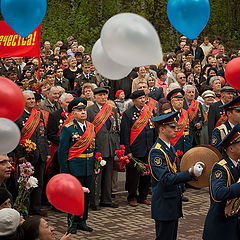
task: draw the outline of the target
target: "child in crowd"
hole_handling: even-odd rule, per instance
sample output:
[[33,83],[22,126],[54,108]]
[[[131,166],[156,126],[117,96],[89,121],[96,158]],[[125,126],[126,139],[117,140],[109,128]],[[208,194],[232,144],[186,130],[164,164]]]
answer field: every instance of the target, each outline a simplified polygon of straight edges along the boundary
[[116,99],[114,101],[118,108],[121,115],[122,115],[122,114],[125,110],[125,102],[126,104],[125,98],[125,94],[123,90],[118,90],[115,95]]

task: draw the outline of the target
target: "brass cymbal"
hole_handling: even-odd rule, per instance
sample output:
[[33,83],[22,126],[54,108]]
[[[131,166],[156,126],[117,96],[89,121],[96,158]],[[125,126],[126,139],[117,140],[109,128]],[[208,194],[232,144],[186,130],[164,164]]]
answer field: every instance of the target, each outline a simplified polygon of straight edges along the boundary
[[213,165],[221,158],[221,156],[220,152],[213,147],[211,146],[198,146],[191,149],[184,154],[181,160],[180,165],[180,170],[183,171],[187,170],[192,167],[198,162],[203,162],[205,167],[204,168],[202,175],[199,177],[197,181],[189,181],[188,184],[194,187],[201,188],[208,187],[209,185],[209,179]]

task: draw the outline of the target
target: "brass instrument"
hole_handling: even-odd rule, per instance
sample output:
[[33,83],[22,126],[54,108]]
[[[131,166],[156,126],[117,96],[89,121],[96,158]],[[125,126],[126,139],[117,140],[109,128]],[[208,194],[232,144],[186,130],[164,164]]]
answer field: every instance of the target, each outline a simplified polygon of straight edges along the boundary
[[187,170],[192,167],[197,163],[198,163],[202,164],[204,169],[202,175],[196,180],[198,181],[189,181],[188,184],[194,187],[201,188],[208,187],[209,185],[209,181],[212,167],[217,161],[221,159],[221,155],[220,152],[213,147],[209,146],[202,145],[193,148],[186,152],[183,156],[180,163],[180,170],[183,171]]
[[[227,202],[225,208],[225,216],[227,217],[235,215],[240,209],[240,198],[233,198],[235,199],[227,200]],[[239,177],[238,183],[240,182],[240,178]]]

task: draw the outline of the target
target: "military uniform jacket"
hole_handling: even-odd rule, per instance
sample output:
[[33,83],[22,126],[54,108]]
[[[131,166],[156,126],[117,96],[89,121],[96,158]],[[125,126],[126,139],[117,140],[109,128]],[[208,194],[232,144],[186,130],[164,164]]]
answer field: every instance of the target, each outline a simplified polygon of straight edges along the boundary
[[[223,154],[223,158],[217,163],[213,167],[210,179],[210,199],[211,203],[205,222],[203,237],[204,240],[227,240],[225,239],[234,240],[240,240],[240,234],[238,231],[238,213],[230,217],[225,217],[225,213],[224,211],[227,200],[234,199],[232,198],[240,197],[240,184],[236,183],[240,176],[238,169],[234,165],[230,158],[225,154]],[[228,169],[231,183],[230,187],[227,184],[228,178],[228,174],[226,169]]]
[[210,105],[208,117],[208,129],[209,139],[211,139],[212,133],[214,129],[216,124],[220,118],[224,113],[224,110],[219,108],[219,106],[223,105],[223,103],[220,99],[220,101],[214,103]]
[[60,140],[58,150],[58,159],[60,167],[61,173],[68,173],[74,176],[89,176],[93,174],[94,170],[94,165],[96,160],[95,157],[95,153],[97,152],[95,138],[93,138],[92,142],[91,142],[86,150],[78,157],[73,158],[69,160],[68,161],[68,156],[69,150],[79,139],[84,133],[79,125],[75,119],[64,126],[62,128],[60,136]]
[[215,147],[221,154],[222,152],[222,147],[220,146],[216,147],[223,139],[232,129],[232,128],[228,120],[226,122],[213,130],[211,141],[211,146]]
[[145,157],[149,152],[156,138],[156,135],[154,125],[149,119],[149,121],[145,127],[137,137],[130,147],[130,137],[131,129],[137,119],[140,115],[141,114],[139,110],[134,106],[133,106],[124,112],[122,117],[120,131],[120,140],[121,144],[125,146],[125,153],[126,155],[130,153],[131,153],[136,157]]
[[[50,153],[47,138],[46,130],[43,117],[41,113],[40,121],[38,125],[32,135],[30,139],[30,140],[36,144],[36,150],[31,154],[30,161],[34,167],[38,161],[40,156],[41,156],[41,161],[45,162],[47,158],[47,156],[51,154]],[[16,119],[16,123],[21,131],[30,116],[30,114],[25,111],[24,111],[21,117],[17,120]],[[21,145],[19,144],[14,151],[16,155],[17,159],[18,159],[25,156],[24,155]]]
[[[192,178],[189,173],[189,171],[180,172],[177,155],[175,149],[171,145],[171,149],[158,137],[156,142],[153,146],[149,154],[149,158],[148,159],[151,172],[152,180],[152,202],[151,206],[152,212],[152,218],[156,220],[164,221],[168,221],[175,220],[182,217],[182,193],[179,184],[192,180]],[[174,165],[175,162],[176,166],[176,171],[174,174],[170,165]]]
[[[203,126],[204,118],[202,107],[202,105],[203,104],[199,103],[199,108],[197,112],[190,125],[193,139],[195,140],[195,143],[199,145],[200,143],[200,133],[201,129],[197,129],[195,126],[196,123],[200,123],[201,125],[202,126]],[[190,106],[189,107],[185,98],[184,100],[183,109],[188,110]]]
[[[98,144],[99,151],[101,152],[103,158],[106,157],[114,157],[115,155],[115,151],[120,148],[120,141],[119,128],[117,115],[117,111],[113,106],[112,111],[112,113],[109,118],[110,122],[111,125],[109,131],[107,128],[106,121],[96,135],[96,140]],[[87,108],[87,118],[89,122],[93,122],[93,121],[100,110],[96,103],[95,104]]]

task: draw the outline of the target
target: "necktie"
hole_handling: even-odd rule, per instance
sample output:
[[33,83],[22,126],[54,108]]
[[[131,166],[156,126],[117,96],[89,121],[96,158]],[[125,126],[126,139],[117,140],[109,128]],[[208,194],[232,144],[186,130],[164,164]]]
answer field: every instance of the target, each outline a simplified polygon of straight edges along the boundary
[[86,130],[86,126],[84,124],[83,126],[83,132],[87,131]]

